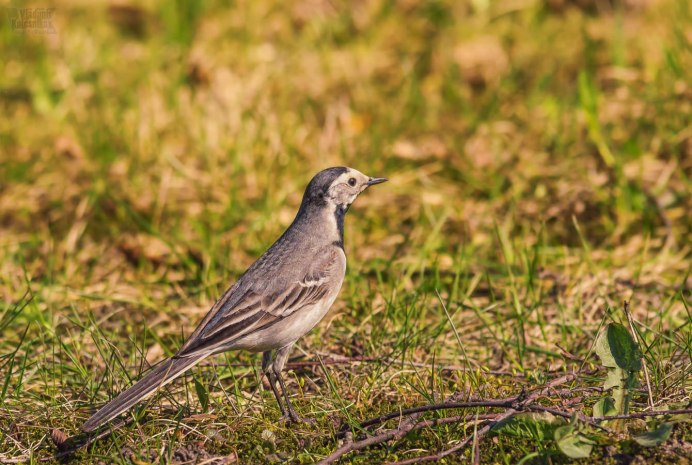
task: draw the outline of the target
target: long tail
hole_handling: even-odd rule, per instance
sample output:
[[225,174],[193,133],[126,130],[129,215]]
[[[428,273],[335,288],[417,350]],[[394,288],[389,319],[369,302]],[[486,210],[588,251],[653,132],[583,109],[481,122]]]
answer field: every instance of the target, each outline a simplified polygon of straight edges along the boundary
[[131,387],[118,395],[118,396],[103,407],[82,425],[82,430],[86,432],[92,431],[127,410],[135,404],[151,395],[161,387],[171,382],[181,374],[198,363],[209,354],[206,354],[195,357],[185,358],[171,358],[164,361],[153,368],[150,372]]

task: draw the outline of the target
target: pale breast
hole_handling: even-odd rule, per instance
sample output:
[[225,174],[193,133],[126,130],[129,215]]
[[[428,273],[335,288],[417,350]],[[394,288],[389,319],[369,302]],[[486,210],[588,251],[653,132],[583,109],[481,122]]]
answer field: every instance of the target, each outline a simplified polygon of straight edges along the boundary
[[242,349],[257,352],[278,349],[296,341],[316,326],[324,317],[336,299],[342,286],[346,268],[346,258],[344,252],[339,247],[338,252],[340,256],[338,267],[330,277],[330,285],[331,291],[321,300],[313,305],[306,306],[275,323],[267,327],[253,332],[233,342],[231,349]]

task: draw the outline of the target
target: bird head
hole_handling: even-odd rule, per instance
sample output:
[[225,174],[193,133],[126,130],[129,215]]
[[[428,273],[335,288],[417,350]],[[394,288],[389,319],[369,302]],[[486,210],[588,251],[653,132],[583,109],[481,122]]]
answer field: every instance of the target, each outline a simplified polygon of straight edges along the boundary
[[362,173],[355,169],[347,167],[333,167],[324,170],[315,175],[308,185],[303,200],[303,204],[301,208],[313,205],[322,207],[329,206],[336,210],[346,211],[356,198],[371,185],[378,184],[388,180],[385,178],[378,178],[370,177]]

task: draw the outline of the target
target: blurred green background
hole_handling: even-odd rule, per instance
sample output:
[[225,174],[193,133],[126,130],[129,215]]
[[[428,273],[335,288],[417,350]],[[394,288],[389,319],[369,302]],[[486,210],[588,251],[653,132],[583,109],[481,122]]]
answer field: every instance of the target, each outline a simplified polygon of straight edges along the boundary
[[[672,397],[689,394],[689,322],[692,144],[692,8],[687,0],[250,1],[74,2],[1,2],[0,43],[0,295],[3,301],[0,379],[4,384],[0,426],[29,422],[22,445],[45,435],[49,424],[75,430],[91,407],[117,392],[146,364],[173,352],[220,294],[292,221],[308,179],[325,166],[347,165],[391,181],[359,198],[346,221],[346,252],[350,262],[345,287],[329,319],[301,343],[303,353],[382,356],[423,364],[432,357],[497,369],[540,370],[565,366],[559,347],[586,357],[597,329],[622,300],[632,298],[632,314],[650,331],[647,357]],[[353,394],[353,415],[396,402],[418,403],[435,373],[378,378],[388,367],[374,373],[332,372],[340,388],[313,397],[338,411]],[[27,30],[12,23],[30,8],[51,8],[50,29]],[[481,396],[502,388],[459,373],[442,381],[454,389],[465,386]],[[257,405],[236,392],[256,415],[274,407]],[[257,360],[243,354],[230,358],[249,366]],[[439,291],[452,316],[444,313],[435,293]],[[243,386],[254,390],[258,381],[251,376]],[[364,398],[362,381],[373,395]]]

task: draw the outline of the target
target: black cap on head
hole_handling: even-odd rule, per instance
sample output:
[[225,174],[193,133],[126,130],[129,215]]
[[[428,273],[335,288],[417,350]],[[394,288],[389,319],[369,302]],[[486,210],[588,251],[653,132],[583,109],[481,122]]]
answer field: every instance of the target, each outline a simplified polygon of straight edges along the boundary
[[340,166],[336,167],[331,167],[321,171],[314,176],[308,185],[305,191],[301,208],[305,206],[306,202],[319,204],[320,205],[325,203],[324,196],[335,179],[336,179],[344,173],[348,171],[347,167]]

